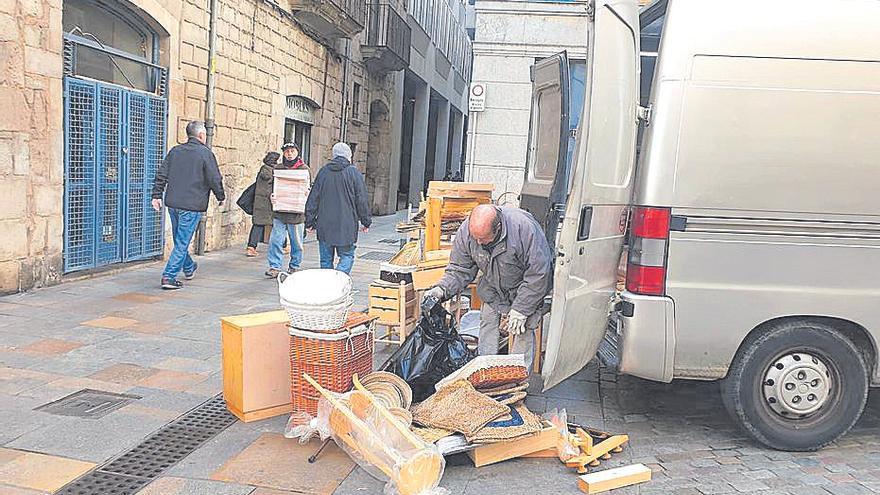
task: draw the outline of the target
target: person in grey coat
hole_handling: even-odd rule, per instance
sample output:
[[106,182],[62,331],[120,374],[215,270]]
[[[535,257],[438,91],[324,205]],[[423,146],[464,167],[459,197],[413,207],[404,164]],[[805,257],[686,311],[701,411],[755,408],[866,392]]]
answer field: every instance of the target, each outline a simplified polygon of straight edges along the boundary
[[479,345],[479,355],[497,354],[502,316],[507,315],[507,330],[515,336],[512,353],[524,353],[529,369],[534,358],[535,332],[544,314],[544,300],[552,288],[553,256],[543,230],[531,214],[515,207],[497,207],[493,205],[480,205],[473,210],[466,221],[460,226],[452,246],[449,263],[443,276],[436,286],[426,291],[422,301],[422,311],[429,311],[433,306],[462,292],[476,277],[479,272],[483,273],[476,290],[482,300]]
[[371,224],[371,216],[364,178],[358,169],[351,163],[352,153],[351,149],[347,144],[340,142],[334,145],[332,149],[333,158],[318,173],[306,203],[305,225],[309,232],[317,231],[321,268],[334,268],[335,256],[340,258],[334,269],[347,273],[352,269],[358,236],[358,222],[362,227],[362,232],[367,233]]

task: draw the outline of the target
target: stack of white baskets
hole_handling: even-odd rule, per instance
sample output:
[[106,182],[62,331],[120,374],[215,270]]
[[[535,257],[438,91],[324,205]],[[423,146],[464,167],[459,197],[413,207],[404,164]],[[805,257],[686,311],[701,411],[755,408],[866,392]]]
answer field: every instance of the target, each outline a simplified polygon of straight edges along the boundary
[[290,275],[282,274],[278,277],[280,302],[289,315],[292,327],[300,329],[321,331],[334,330],[344,326],[353,302],[351,277],[343,272],[331,269],[310,269],[296,272]]

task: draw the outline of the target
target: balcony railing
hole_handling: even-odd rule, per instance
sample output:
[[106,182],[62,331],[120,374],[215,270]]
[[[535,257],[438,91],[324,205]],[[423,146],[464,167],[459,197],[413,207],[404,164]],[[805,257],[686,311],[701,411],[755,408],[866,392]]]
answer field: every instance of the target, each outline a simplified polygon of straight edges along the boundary
[[410,59],[411,29],[405,19],[401,17],[391,5],[385,4],[372,4],[367,6],[366,34],[364,44],[361,48],[368,70],[381,73],[397,71],[408,67]]
[[366,4],[364,0],[290,0],[290,6],[295,18],[321,36],[331,39],[352,37],[364,29],[366,18]]

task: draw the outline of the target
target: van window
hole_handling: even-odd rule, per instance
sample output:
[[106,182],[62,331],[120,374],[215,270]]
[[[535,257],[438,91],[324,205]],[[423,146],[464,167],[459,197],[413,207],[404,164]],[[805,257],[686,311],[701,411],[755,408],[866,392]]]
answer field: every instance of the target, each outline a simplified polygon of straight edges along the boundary
[[[665,14],[654,14],[650,11],[646,11],[639,20],[644,24],[641,28],[640,43],[641,56],[640,89],[639,101],[641,106],[647,107],[649,103],[658,55],[660,42],[665,19]],[[642,139],[645,131],[644,122],[640,122],[637,138],[637,160],[640,155]]]
[[[557,88],[542,91],[537,98],[537,104],[539,108],[537,113],[538,119],[536,123],[538,129],[537,140],[535,147],[536,153],[533,163],[532,176],[536,179],[546,181],[553,181],[555,177],[560,144],[559,143],[560,136],[559,117],[561,113],[560,100]],[[551,122],[542,121],[546,119]]]

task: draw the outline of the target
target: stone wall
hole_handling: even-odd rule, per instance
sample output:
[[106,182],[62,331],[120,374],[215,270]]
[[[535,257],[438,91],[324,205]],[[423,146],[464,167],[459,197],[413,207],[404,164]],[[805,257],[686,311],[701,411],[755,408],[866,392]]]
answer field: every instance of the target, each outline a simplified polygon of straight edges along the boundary
[[[206,249],[214,249],[243,244],[251,221],[233,202],[253,180],[266,151],[279,149],[283,136],[285,98],[289,95],[304,96],[318,103],[317,120],[312,132],[310,167],[315,173],[330,157],[332,144],[339,140],[344,97],[348,98],[346,141],[357,144],[354,161],[364,172],[369,136],[369,101],[377,95],[388,102],[393,90],[384,77],[374,78],[359,63],[357,49],[349,57],[347,83],[348,90],[343,96],[343,87],[346,53],[344,41],[329,45],[320,43],[303,32],[285,12],[264,2],[221,0],[217,29],[218,49],[216,68],[216,130],[214,148],[220,164],[229,201],[218,208],[213,202],[207,216]],[[183,140],[185,122],[203,117],[208,65],[208,13],[202,0],[184,0],[181,19],[180,66],[183,82],[183,109],[176,124],[178,140]],[[351,115],[351,89],[355,82],[361,85],[360,116]]]
[[[347,141],[357,144],[355,163],[364,172],[369,144],[369,103],[377,99],[392,107],[394,87],[393,76],[373,76],[363,68],[356,39],[348,50],[344,42],[322,43],[306,34],[284,9],[263,0],[220,0],[217,33],[215,132],[214,145],[229,200],[220,207],[212,200],[207,216],[206,249],[243,245],[251,220],[234,204],[243,190],[253,181],[265,152],[280,148],[284,126],[284,112],[287,95],[302,95],[320,104],[312,132],[310,167],[316,172],[330,157],[331,145],[341,138],[342,119],[346,121]],[[62,0],[0,0],[0,107],[9,110],[0,123],[0,293],[10,293],[59,281],[62,273],[63,214],[63,175]],[[159,33],[160,63],[169,68],[168,148],[185,140],[184,127],[189,120],[204,120],[208,69],[209,0],[140,0],[125,4]],[[360,115],[353,119],[349,92],[355,82],[361,85]],[[166,236],[166,248],[172,247],[170,237]],[[343,99],[349,99],[343,116]]]
[[62,45],[61,0],[0,0],[0,106],[4,113],[0,121],[0,294],[13,292],[59,280],[61,270],[63,190],[61,49]]

